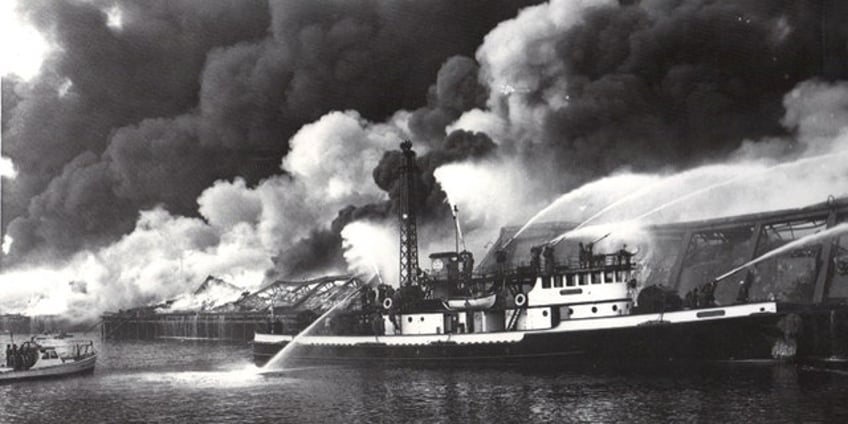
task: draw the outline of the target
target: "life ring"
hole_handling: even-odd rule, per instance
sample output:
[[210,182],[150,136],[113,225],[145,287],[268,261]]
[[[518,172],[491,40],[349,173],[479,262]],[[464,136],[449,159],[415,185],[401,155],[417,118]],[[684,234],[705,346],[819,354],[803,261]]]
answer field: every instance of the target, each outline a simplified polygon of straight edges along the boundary
[[525,305],[527,301],[527,296],[523,293],[519,293],[515,295],[514,300],[515,305],[520,307]]
[[392,298],[391,298],[388,297],[383,300],[382,305],[384,308],[384,309],[388,310],[392,308],[393,302]]

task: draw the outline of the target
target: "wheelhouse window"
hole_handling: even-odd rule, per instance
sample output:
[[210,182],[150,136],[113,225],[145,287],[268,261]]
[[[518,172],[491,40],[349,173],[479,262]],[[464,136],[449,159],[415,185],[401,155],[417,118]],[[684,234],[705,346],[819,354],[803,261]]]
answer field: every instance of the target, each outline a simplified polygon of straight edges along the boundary
[[561,275],[555,275],[554,278],[554,287],[558,287],[557,288],[563,287],[563,276]]
[[566,282],[566,286],[572,287],[577,285],[578,276],[576,274],[572,275],[567,275],[565,276]]
[[542,288],[551,288],[551,276],[544,276],[542,277],[541,278]]
[[580,275],[580,285],[588,285],[589,283],[589,274],[585,273],[581,274]]
[[604,273],[604,283],[612,283],[615,281],[614,278],[614,272],[610,271],[608,271]]
[[601,282],[601,276],[599,272],[596,272],[591,274],[592,282],[592,284],[600,284]]

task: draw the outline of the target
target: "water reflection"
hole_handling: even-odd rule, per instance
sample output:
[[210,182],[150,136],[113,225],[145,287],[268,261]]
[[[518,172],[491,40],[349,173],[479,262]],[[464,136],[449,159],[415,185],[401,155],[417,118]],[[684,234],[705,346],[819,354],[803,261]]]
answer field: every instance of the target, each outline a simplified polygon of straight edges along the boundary
[[97,423],[130,422],[216,422],[239,423],[264,422],[403,422],[428,421],[475,422],[674,422],[687,421],[722,422],[842,422],[848,415],[844,401],[848,388],[848,375],[786,365],[718,364],[659,364],[653,367],[622,364],[615,366],[573,368],[544,366],[499,368],[487,367],[305,367],[258,375],[258,369],[249,363],[250,346],[221,344],[164,342],[160,343],[121,342],[100,345],[101,358],[94,376],[0,386],[0,422],[74,422]]

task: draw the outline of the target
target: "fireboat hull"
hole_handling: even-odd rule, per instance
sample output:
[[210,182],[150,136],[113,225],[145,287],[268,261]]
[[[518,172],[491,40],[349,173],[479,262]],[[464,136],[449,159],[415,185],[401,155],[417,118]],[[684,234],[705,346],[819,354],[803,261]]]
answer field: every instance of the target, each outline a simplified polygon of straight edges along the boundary
[[[738,361],[792,359],[795,350],[784,348],[795,344],[780,330],[779,321],[786,315],[777,312],[775,303],[764,303],[700,310],[564,321],[554,328],[542,330],[463,334],[363,336],[332,336],[326,335],[304,336],[296,340],[297,345],[291,350],[291,360],[311,362],[449,362],[569,361],[576,363],[627,360],[689,360]],[[275,353],[271,344],[254,344],[254,354],[258,363],[266,361]]]

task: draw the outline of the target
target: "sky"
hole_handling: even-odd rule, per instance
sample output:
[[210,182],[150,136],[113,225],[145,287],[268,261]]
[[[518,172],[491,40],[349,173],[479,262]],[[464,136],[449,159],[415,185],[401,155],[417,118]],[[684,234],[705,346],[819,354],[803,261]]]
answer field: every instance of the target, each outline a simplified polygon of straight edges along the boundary
[[37,73],[45,56],[49,49],[49,45],[42,35],[31,25],[19,17],[15,10],[19,0],[0,1],[0,35],[2,39],[2,59],[0,71],[4,75],[14,74],[26,80],[33,78]]
[[[26,80],[33,78],[37,73],[45,56],[49,49],[49,45],[41,34],[33,27],[21,19],[15,11],[18,0],[0,1],[0,50],[2,54],[0,58],[0,75],[6,76],[15,75]],[[10,177],[14,176],[14,167],[10,159],[0,156],[0,176]]]
[[[11,75],[27,80],[31,79],[36,75],[49,48],[48,44],[37,30],[21,19],[15,11],[17,0],[0,2],[0,50],[2,54],[0,58],[0,74],[5,78]],[[14,166],[11,160],[4,156],[0,156],[0,188],[2,188],[3,178],[14,178],[15,174]],[[7,252],[9,243],[5,242],[2,249]],[[2,207],[2,189],[0,189],[0,207]],[[0,137],[0,151],[2,151],[2,137]]]

